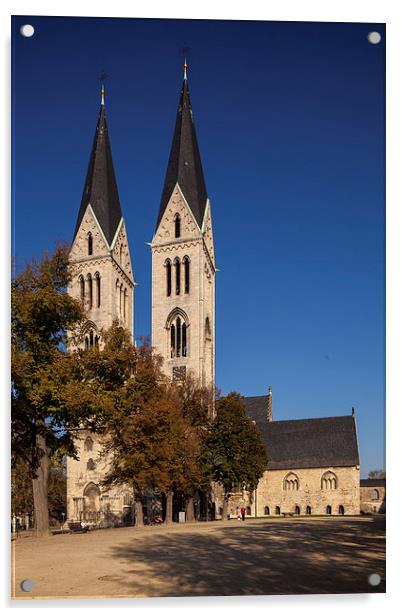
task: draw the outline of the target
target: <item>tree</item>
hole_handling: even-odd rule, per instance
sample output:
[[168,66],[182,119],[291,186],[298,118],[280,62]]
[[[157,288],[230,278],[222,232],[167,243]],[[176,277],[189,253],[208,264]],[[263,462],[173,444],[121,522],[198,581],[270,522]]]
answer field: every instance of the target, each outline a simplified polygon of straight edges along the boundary
[[385,479],[386,477],[386,471],[384,470],[373,470],[368,473],[368,477],[372,479]]
[[47,255],[39,262],[33,261],[12,281],[11,294],[11,358],[12,386],[11,390],[12,406],[12,461],[23,460],[27,464],[32,482],[36,530],[38,537],[49,533],[48,484],[50,465],[50,456],[57,451],[74,452],[74,443],[66,427],[79,423],[79,416],[73,416],[63,398],[63,390],[68,377],[68,357],[66,352],[67,330],[74,331],[81,323],[83,312],[80,304],[67,294],[67,285],[69,280],[68,255],[68,246],[58,246],[52,256]]
[[236,487],[250,491],[256,488],[259,480],[266,468],[267,460],[265,448],[262,442],[259,430],[247,416],[241,396],[236,393],[231,393],[219,399],[216,404],[216,416],[209,431],[204,440],[204,448],[202,456],[203,463],[212,480],[221,484],[224,491],[224,495],[222,519],[227,519],[228,503],[231,491]]

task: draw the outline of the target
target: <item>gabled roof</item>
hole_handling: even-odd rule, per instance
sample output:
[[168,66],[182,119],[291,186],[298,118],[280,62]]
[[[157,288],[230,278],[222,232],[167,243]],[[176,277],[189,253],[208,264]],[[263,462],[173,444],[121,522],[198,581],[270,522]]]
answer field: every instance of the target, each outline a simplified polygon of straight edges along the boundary
[[185,76],[182,87],[173,138],[162,194],[156,228],[157,230],[175,186],[178,183],[185,198],[200,228],[201,228],[207,201],[207,194],[201,160],[197,139],[190,99],[188,81]]
[[91,204],[93,211],[110,247],[122,216],[112,157],[104,104],[102,103],[97,124],[83,193],[76,226],[74,233],[74,240],[88,205]]
[[283,469],[312,468],[334,466],[354,466],[359,465],[359,458],[355,420],[352,415],[347,416],[279,421],[267,421],[268,396],[244,398],[247,414],[256,424],[260,430],[267,453],[268,461],[267,469]]

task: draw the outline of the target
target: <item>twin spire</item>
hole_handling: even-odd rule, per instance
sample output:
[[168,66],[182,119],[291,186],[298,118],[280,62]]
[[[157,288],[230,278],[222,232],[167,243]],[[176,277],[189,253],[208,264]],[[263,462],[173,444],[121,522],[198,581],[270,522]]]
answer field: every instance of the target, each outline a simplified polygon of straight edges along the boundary
[[[164,183],[156,228],[158,227],[176,185],[178,184],[200,228],[201,229],[207,202],[207,194],[199,149],[197,140],[190,99],[187,75],[188,66],[185,58],[183,67],[184,71],[182,87],[169,159]],[[92,148],[80,207],[74,234],[75,239],[89,203],[110,247],[122,217],[105,112],[105,88],[102,80],[101,93],[101,105]]]

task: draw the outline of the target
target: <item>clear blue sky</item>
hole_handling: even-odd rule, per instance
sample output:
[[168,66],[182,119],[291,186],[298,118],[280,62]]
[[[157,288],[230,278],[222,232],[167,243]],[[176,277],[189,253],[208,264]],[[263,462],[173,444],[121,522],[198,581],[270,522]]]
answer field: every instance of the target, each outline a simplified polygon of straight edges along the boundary
[[[53,248],[56,239],[71,241],[78,210],[100,103],[99,74],[106,70],[106,109],[121,203],[127,226],[136,279],[135,329],[138,336],[150,334],[151,256],[146,242],[152,239],[170,147],[182,77],[180,47],[191,46],[188,54],[190,91],[208,191],[212,205],[218,273],[216,277],[216,381],[224,393],[234,389],[245,395],[262,395],[272,384],[275,419],[285,419],[350,414],[352,405],[356,407],[362,473],[384,466],[385,330],[385,106],[385,25],[259,22],[19,17],[14,19],[13,66],[13,159],[14,250],[18,269],[29,259]],[[34,37],[25,40],[17,33],[24,22],[35,25]],[[380,45],[369,45],[366,35],[374,29],[384,36]]]

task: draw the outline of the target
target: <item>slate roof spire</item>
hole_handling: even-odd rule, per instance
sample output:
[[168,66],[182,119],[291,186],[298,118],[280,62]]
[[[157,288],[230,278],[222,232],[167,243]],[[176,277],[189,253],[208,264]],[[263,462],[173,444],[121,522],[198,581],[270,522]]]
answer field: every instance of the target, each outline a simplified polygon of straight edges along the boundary
[[77,233],[89,203],[110,247],[122,216],[112,157],[111,147],[106,119],[104,102],[105,94],[104,83],[102,83],[101,96],[101,105],[93,143],[80,207],[74,234],[74,240]]
[[184,67],[184,76],[177,114],[175,127],[164,184],[156,228],[158,227],[176,183],[178,184],[200,228],[201,228],[205,211],[207,199],[207,194],[195,127],[190,99],[187,75],[188,66],[185,60]]

